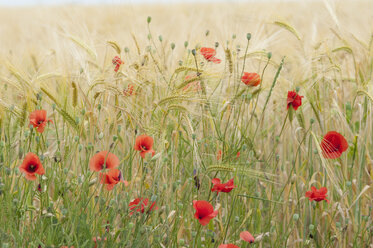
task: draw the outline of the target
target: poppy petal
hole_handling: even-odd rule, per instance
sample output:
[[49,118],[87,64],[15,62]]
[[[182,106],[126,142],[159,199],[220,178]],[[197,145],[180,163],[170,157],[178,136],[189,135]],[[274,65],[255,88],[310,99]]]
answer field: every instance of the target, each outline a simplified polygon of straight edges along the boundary
[[251,233],[247,231],[244,231],[240,233],[240,238],[245,241],[250,243],[254,243],[254,239],[255,240]]

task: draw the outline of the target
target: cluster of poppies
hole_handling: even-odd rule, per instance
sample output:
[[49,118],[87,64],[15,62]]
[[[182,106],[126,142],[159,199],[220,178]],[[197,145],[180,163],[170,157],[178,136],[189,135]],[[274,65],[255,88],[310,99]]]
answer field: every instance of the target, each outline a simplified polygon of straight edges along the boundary
[[[215,210],[209,201],[201,200],[193,200],[193,207],[195,210],[194,218],[198,220],[201,225],[204,226],[208,224],[211,219],[215,218],[218,214],[218,210]],[[219,178],[215,178],[211,181],[213,185],[211,189],[212,192],[216,192],[218,196],[219,192],[229,193],[236,187],[234,184],[234,178],[230,179],[225,183],[221,183],[221,180]],[[240,238],[245,241],[251,243],[255,240],[251,233],[247,231],[240,232]],[[233,244],[222,244],[218,247],[220,248],[239,247]]]
[[[106,189],[110,191],[119,183],[123,183],[126,187],[129,183],[124,180],[121,171],[117,168],[120,164],[119,158],[114,154],[109,151],[100,151],[93,155],[89,162],[90,171],[99,172],[100,183],[105,185]],[[346,139],[339,133],[335,131],[329,131],[323,138],[320,145],[323,157],[329,159],[334,159],[339,158],[348,147]],[[46,174],[39,157],[35,154],[29,151],[26,155],[22,163],[19,167],[20,171],[25,174],[25,178],[29,180],[37,180],[36,174],[41,175]],[[195,210],[194,218],[203,226],[207,225],[210,221],[218,215],[218,210],[215,210],[209,201],[201,200],[193,200],[193,207]],[[138,151],[140,156],[144,159],[147,154],[154,156],[153,144],[154,142],[152,137],[145,135],[139,135],[135,141],[134,150]],[[129,203],[130,216],[137,212],[145,213],[145,211],[149,212],[158,208],[155,201],[151,201],[147,198],[139,197]],[[48,119],[46,110],[36,110],[30,114],[30,123],[37,132],[42,133],[49,122],[54,123]],[[227,193],[231,192],[235,187],[233,178],[223,184],[219,178],[215,178],[211,180],[212,186],[211,191],[218,194],[222,192]],[[327,195],[327,189],[323,187],[319,189],[311,186],[311,190],[306,192],[306,196],[309,200],[318,202],[324,200],[328,202]],[[302,104],[302,98],[297,91],[288,91],[287,100],[287,110],[296,111]],[[240,80],[249,87],[257,87],[261,82],[260,76],[256,73],[244,72]],[[221,63],[220,59],[216,58],[216,51],[212,48],[202,47],[200,50],[201,55],[208,61],[216,64]],[[254,238],[247,230],[240,234],[241,239],[250,243],[254,242]],[[118,71],[123,62],[117,55],[112,61],[115,66],[114,72]],[[199,81],[185,87],[184,91],[192,89],[199,90],[201,86]],[[135,94],[133,85],[129,85],[127,89],[123,93],[126,97]],[[232,244],[221,244],[218,248],[233,248],[238,246]],[[222,154],[220,149],[217,160],[221,159]],[[186,80],[191,79],[191,76],[187,76]],[[237,158],[241,155],[238,151]]]
[[[102,151],[97,153],[90,159],[89,166],[91,171],[100,172],[99,176],[101,180],[101,184],[106,185],[107,190],[112,190],[116,184],[123,182],[125,186],[128,186],[128,182],[123,179],[121,171],[116,168],[120,163],[118,157],[114,154],[107,151]],[[140,152],[140,155],[143,159],[148,153],[154,156],[155,152],[153,149],[153,145],[154,141],[152,137],[145,135],[141,135],[136,137],[134,149]],[[155,202],[150,203],[148,198],[144,198],[140,197],[136,199],[129,203],[130,215],[132,215],[136,212],[144,213],[146,209],[149,212],[153,210],[159,208],[155,204]],[[107,172],[102,172],[100,171],[107,170]],[[147,206],[150,205],[150,207]]]
[[[92,156],[89,162],[89,167],[91,171],[100,172],[99,176],[101,184],[106,185],[106,190],[112,190],[117,183],[124,183],[125,186],[128,186],[128,182],[124,180],[121,171],[117,167],[119,166],[120,162],[119,158],[114,154],[108,151],[101,151]],[[36,154],[29,152],[26,155],[22,163],[19,167],[20,171],[25,174],[25,178],[29,180],[37,180],[36,174],[41,175],[45,174],[44,168],[39,158]],[[143,159],[149,152],[152,156],[156,153],[153,149],[153,144],[154,142],[152,137],[145,135],[141,135],[136,138],[134,149],[140,152],[140,155]],[[30,123],[39,133],[43,133],[44,129],[48,122],[53,122],[47,118],[47,112],[44,110],[36,110],[30,114]],[[144,213],[149,203],[149,199],[145,198],[138,198],[129,203],[130,211],[130,215],[136,212]],[[157,208],[154,201],[149,208],[148,212]],[[37,189],[41,190],[40,185]]]
[[[335,159],[340,157],[344,151],[348,150],[348,144],[344,136],[339,133],[335,131],[329,131],[323,138],[320,145],[323,157],[329,159]],[[322,187],[318,189],[312,185],[311,191],[306,191],[306,197],[308,197],[310,201],[316,201],[318,202],[324,200],[327,202],[330,200],[326,199],[327,195],[327,187]],[[291,108],[297,111],[298,107],[302,105],[302,100],[303,96],[301,96],[295,91],[288,91],[287,102],[287,109]]]

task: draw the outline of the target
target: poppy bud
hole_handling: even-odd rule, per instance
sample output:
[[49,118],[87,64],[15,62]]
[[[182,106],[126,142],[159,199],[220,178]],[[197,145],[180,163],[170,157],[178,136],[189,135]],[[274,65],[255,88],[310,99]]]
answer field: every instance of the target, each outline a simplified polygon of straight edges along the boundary
[[313,230],[314,229],[314,225],[312,224],[309,225],[309,230]]
[[113,138],[114,143],[118,138],[118,136],[114,135]]
[[75,142],[78,142],[79,140],[79,136],[75,136],[74,139]]
[[148,25],[150,23],[152,19],[151,16],[149,16],[148,15],[147,20]]
[[178,64],[179,62],[179,66],[182,66],[183,65],[183,61],[179,60]]
[[56,108],[56,104],[54,102],[52,105],[52,109],[55,110]]
[[162,35],[159,35],[159,41],[162,42],[163,40],[163,39]]
[[196,56],[196,50],[194,49],[192,49],[192,52],[193,56]]
[[103,132],[100,132],[99,136],[97,137],[100,139],[104,138],[103,137]]
[[118,125],[117,130],[118,133],[122,132],[121,131],[121,125]]
[[171,49],[174,50],[175,48],[175,44],[173,43],[171,43]]
[[125,47],[124,50],[125,53],[129,53],[129,48],[127,47]]
[[128,225],[128,226],[131,230],[134,226],[134,223],[130,222]]
[[296,92],[298,93],[300,89],[300,87],[298,85],[296,88]]
[[40,92],[39,93],[38,92],[36,96],[37,100],[41,101],[42,100],[42,96]]
[[312,117],[310,120],[310,124],[312,125],[315,121]]
[[242,151],[245,151],[247,149],[247,145],[245,144],[243,144],[242,149]]
[[184,47],[187,48],[188,46],[188,41],[185,41],[184,43]]
[[217,42],[215,42],[215,47],[216,49],[219,45],[219,43]]
[[293,216],[293,220],[296,221],[299,219],[299,214],[294,214]]
[[209,30],[206,30],[205,35],[208,36],[209,34]]
[[247,33],[247,36],[246,37],[248,41],[251,39],[251,33]]
[[267,58],[270,59],[271,59],[272,55],[272,53],[270,52],[267,53]]
[[83,148],[83,145],[81,144],[79,144],[78,148],[80,152]]

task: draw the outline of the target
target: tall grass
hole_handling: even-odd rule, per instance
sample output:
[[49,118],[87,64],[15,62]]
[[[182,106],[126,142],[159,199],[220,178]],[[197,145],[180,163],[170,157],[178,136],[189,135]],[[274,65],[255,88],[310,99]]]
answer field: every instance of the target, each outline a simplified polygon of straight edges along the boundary
[[[98,247],[217,247],[223,243],[234,243],[241,247],[370,247],[373,242],[372,203],[373,159],[372,118],[373,20],[369,11],[373,6],[370,2],[316,3],[296,4],[208,5],[155,7],[80,7],[72,6],[59,9],[2,9],[0,17],[9,25],[0,24],[0,36],[9,38],[1,41],[0,60],[0,247],[59,247],[65,245],[80,247],[94,247],[93,237],[101,237]],[[109,150],[119,157],[122,174],[130,185],[118,184],[109,192],[101,185],[97,174],[89,170],[89,160],[98,151]],[[321,138],[332,129],[346,136],[350,148],[338,159],[325,159],[320,148]],[[46,173],[35,181],[27,181],[18,168],[27,152],[35,152],[41,159]],[[220,214],[203,228],[194,217],[193,200],[209,200]],[[154,137],[155,156],[142,159],[134,148],[135,139],[140,133]],[[29,113],[36,109],[45,109],[52,121],[41,135],[29,126]],[[137,197],[145,197],[157,202],[158,209],[149,213],[130,215],[128,203]],[[228,194],[211,192],[211,178],[220,177],[224,182],[234,176],[236,188]],[[296,89],[304,96],[302,106],[290,115],[286,109],[287,91]],[[312,186],[327,187],[329,202],[310,202],[304,195]],[[263,82],[257,87],[248,87],[240,81],[243,71],[258,72]],[[208,63],[198,51],[201,46],[215,47],[222,64]],[[239,239],[239,232],[249,230],[256,239],[254,244],[247,244]],[[111,59],[119,55],[124,62],[116,74]],[[125,94],[132,84],[135,95]],[[184,86],[200,84],[202,90]],[[47,13],[45,17],[30,18],[39,13]]]

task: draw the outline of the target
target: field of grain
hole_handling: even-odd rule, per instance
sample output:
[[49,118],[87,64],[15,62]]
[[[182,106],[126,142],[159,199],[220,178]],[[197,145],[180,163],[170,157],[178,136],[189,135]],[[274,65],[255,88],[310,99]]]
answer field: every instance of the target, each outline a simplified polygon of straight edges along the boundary
[[121,5],[0,7],[0,248],[21,247],[203,247],[207,248],[266,247],[373,247],[373,115],[373,1],[343,1],[265,2],[234,4]]

